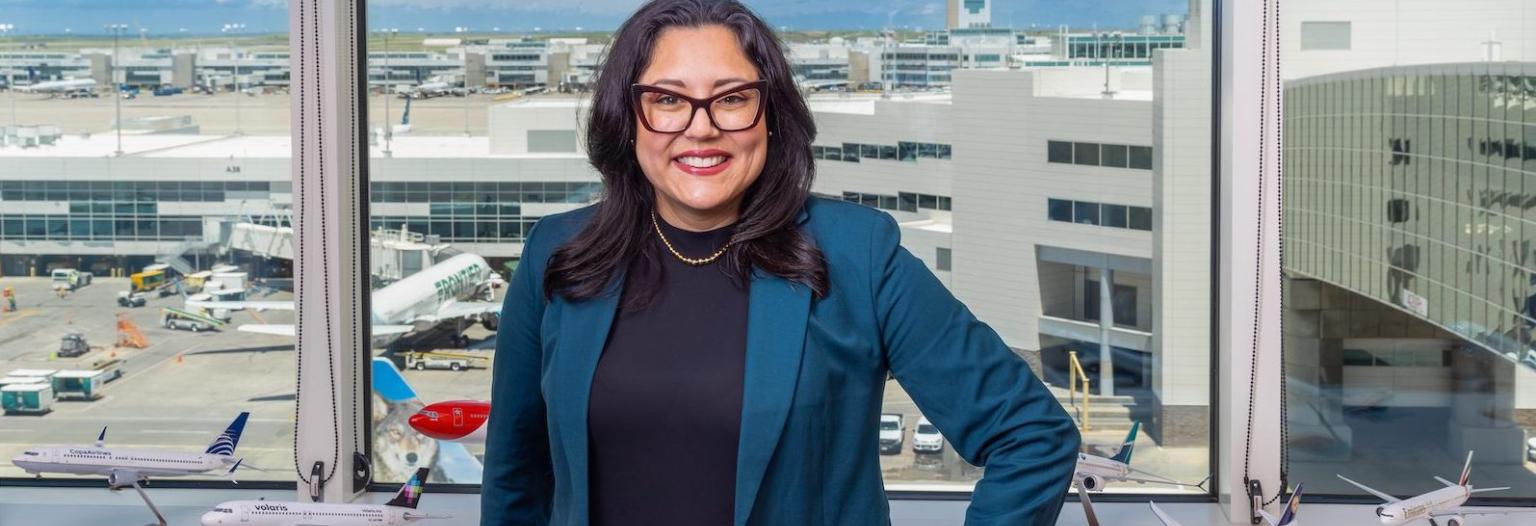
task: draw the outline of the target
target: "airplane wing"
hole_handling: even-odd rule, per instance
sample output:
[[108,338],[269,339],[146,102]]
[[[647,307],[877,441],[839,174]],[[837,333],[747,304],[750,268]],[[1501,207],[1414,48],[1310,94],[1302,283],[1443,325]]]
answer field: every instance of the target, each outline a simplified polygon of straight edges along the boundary
[[1339,478],[1381,499],[1387,503],[1392,503],[1400,501],[1400,499],[1366,486],[1340,475],[1335,475]]
[[[238,327],[237,331],[285,336],[296,336],[296,326],[291,324],[243,324]],[[409,325],[373,325],[371,329],[374,337],[404,334],[412,331],[413,327]]]
[[1524,514],[1536,513],[1536,509],[1526,508],[1490,509],[1480,509],[1455,508],[1430,513],[1430,517],[1437,517],[1453,515],[1459,515],[1463,516],[1472,515],[1501,515]]
[[494,302],[476,302],[452,302],[441,307],[433,314],[417,318],[412,322],[428,322],[435,323],[441,320],[450,319],[472,317],[484,314],[494,314],[499,316],[502,304]]
[[1147,484],[1159,484],[1184,487],[1197,487],[1197,484],[1188,484],[1180,482],[1168,480],[1129,477],[1115,478],[1114,480]]
[[263,334],[267,334],[285,336],[291,337],[296,336],[296,326],[289,324],[245,324],[237,327],[237,331]]
[[295,303],[291,301],[210,301],[189,300],[184,303],[189,307],[222,310],[255,310],[259,311],[272,310],[295,310]]
[[1180,526],[1182,525],[1169,516],[1154,503],[1149,501],[1149,505],[1151,509],[1164,526]]

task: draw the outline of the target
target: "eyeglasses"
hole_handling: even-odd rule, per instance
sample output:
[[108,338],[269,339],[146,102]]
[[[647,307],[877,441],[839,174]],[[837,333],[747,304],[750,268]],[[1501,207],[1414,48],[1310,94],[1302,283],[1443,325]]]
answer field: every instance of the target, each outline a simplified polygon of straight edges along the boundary
[[698,109],[702,107],[713,125],[723,132],[742,131],[756,126],[764,112],[764,89],[767,85],[766,79],[750,82],[704,99],[698,99],[659,87],[637,83],[632,85],[632,93],[636,110],[643,125],[649,130],[656,133],[680,133],[688,129]]

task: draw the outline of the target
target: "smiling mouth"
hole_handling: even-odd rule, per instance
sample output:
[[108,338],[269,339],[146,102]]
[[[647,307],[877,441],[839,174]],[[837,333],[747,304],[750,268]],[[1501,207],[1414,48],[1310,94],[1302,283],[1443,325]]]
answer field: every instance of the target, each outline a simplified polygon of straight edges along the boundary
[[718,155],[706,157],[688,156],[676,157],[674,160],[685,165],[696,168],[708,168],[720,165],[730,158],[728,155]]

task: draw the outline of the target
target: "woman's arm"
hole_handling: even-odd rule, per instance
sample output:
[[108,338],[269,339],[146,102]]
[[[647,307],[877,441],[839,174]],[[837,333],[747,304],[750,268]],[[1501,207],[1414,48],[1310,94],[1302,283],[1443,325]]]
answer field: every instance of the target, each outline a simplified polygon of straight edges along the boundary
[[900,231],[894,219],[883,213],[877,227],[872,230],[872,279],[882,343],[890,370],[928,418],[969,464],[986,467],[983,478],[976,484],[965,525],[997,524],[1042,526],[1055,524],[1073,473],[1081,438],[1071,418],[1022,360],[996,334],[958,301],[917,258],[900,246]]
[[549,522],[553,488],[553,473],[549,448],[545,406],[540,389],[542,356],[540,330],[545,304],[542,294],[542,275],[548,250],[541,250],[536,233],[542,220],[530,231],[525,243],[524,256],[509,283],[498,327],[493,375],[491,416],[489,422],[481,503],[481,526],[545,525]]

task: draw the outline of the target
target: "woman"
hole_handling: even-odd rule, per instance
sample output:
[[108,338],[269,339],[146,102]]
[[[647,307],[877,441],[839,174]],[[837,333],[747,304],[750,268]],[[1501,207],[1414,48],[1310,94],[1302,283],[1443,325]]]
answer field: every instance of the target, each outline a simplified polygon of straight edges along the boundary
[[899,245],[899,229],[888,214],[859,205],[812,198],[814,124],[777,39],[760,19],[735,0],[654,0],[642,6],[616,33],[595,83],[585,145],[606,193],[596,205],[542,218],[527,239],[521,264],[509,285],[498,339],[481,524],[852,525],[887,524],[889,516],[876,447],[877,422],[889,370],[966,461],[987,467],[967,514],[967,524],[1053,525],[1073,472],[1079,437],[1069,416],[999,337],[951,296],[924,265]]

